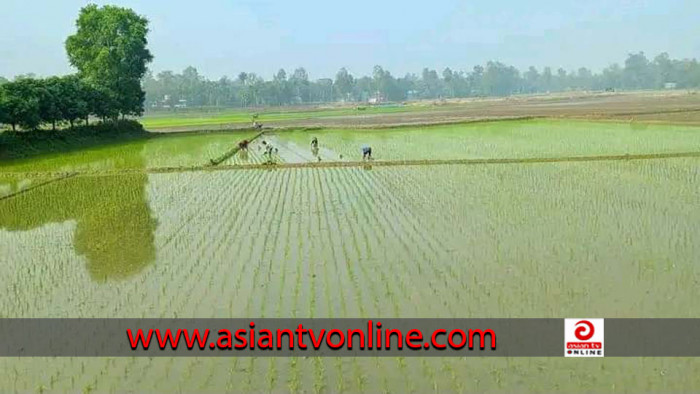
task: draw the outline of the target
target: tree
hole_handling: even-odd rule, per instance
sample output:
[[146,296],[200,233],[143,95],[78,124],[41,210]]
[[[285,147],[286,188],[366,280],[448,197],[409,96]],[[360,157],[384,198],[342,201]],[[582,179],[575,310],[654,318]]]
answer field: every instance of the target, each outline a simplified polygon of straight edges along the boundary
[[334,85],[336,93],[343,100],[347,100],[351,97],[355,81],[352,75],[343,67],[337,73],[335,79]]
[[42,123],[48,123],[52,125],[52,130],[56,131],[56,124],[64,118],[61,109],[63,105],[62,102],[65,98],[61,91],[61,81],[59,77],[51,77],[44,80],[34,80],[34,86],[39,102],[39,113]]
[[531,66],[528,70],[523,76],[526,90],[530,93],[537,92],[540,82],[540,76],[538,71],[535,67]]
[[482,95],[484,94],[483,80],[484,78],[484,68],[479,65],[474,66],[472,72],[468,75],[469,84],[471,87],[471,94]]
[[616,62],[605,69],[604,68],[601,78],[604,90],[607,90],[622,87],[623,72],[620,66]]
[[129,9],[113,6],[99,7],[93,4],[82,8],[76,23],[77,31],[74,35],[69,36],[66,42],[66,48],[70,63],[79,70],[79,75],[92,85],[99,89],[101,93],[109,96],[108,103],[115,106],[114,110],[102,111],[104,113],[128,115],[142,115],[145,95],[141,87],[141,81],[147,70],[146,66],[153,58],[147,47],[148,20]]
[[520,80],[519,73],[514,67],[505,65],[499,62],[488,62],[483,78],[483,85],[485,90],[489,95],[496,96],[502,96],[511,94],[518,89]]
[[8,105],[6,97],[5,89],[2,88],[3,83],[1,84],[0,85],[0,125],[5,124],[9,124],[8,115]]
[[76,120],[81,119],[87,119],[90,113],[89,110],[90,109],[88,101],[91,97],[91,90],[77,75],[71,75],[60,78],[59,84],[60,98],[58,103],[59,109],[64,119],[69,122],[72,129]]
[[624,75],[625,88],[632,89],[646,88],[650,87],[653,82],[651,75],[650,64],[643,52],[641,52],[634,54],[629,54],[625,62]]
[[439,96],[440,92],[440,81],[437,72],[434,70],[429,70],[428,68],[424,68],[422,72],[422,89],[421,96],[424,98],[435,98]]
[[302,67],[296,69],[293,73],[289,80],[291,84],[293,91],[295,95],[295,99],[304,102],[309,102],[309,85],[308,74],[305,69]]
[[448,67],[443,70],[442,74],[444,85],[445,94],[450,97],[455,97],[456,88],[455,83],[457,78],[457,73],[453,71]]
[[657,88],[663,87],[665,83],[670,82],[678,82],[675,79],[673,62],[670,59],[668,53],[662,53],[655,57],[653,62],[653,66],[655,77],[655,84]]
[[35,80],[26,78],[2,85],[4,109],[4,122],[12,126],[13,131],[16,131],[18,125],[25,129],[36,129],[41,122],[39,110],[39,98],[37,94]]
[[272,95],[274,96],[275,100],[278,105],[282,105],[290,102],[291,97],[286,71],[280,68],[273,78],[272,85]]

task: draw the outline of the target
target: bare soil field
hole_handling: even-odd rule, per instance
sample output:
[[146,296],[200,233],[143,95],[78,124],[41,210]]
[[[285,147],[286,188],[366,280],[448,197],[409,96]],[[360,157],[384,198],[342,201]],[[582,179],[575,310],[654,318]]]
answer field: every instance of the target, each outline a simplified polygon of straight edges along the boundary
[[[360,111],[355,115],[333,116],[323,116],[301,119],[270,120],[265,122],[265,128],[286,128],[311,127],[334,128],[372,128],[456,123],[474,121],[515,119],[533,117],[575,118],[580,119],[626,121],[694,125],[700,125],[700,94],[694,91],[672,91],[666,92],[651,91],[647,92],[603,93],[580,93],[527,96],[516,96],[504,98],[464,99],[413,102],[406,105],[421,108],[413,108],[409,111],[365,114]],[[248,124],[234,123],[223,123],[205,126],[209,130],[244,129]],[[157,130],[159,132],[194,131],[203,126],[175,126]]]

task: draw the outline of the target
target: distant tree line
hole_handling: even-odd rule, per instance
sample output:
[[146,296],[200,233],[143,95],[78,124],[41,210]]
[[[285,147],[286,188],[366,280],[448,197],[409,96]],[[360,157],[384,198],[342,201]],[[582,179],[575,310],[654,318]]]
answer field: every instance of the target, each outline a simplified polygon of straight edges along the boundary
[[696,59],[675,60],[664,52],[650,61],[642,51],[628,56],[623,66],[614,64],[597,73],[586,68],[570,71],[546,67],[540,70],[534,67],[522,72],[516,68],[496,61],[473,67],[471,71],[457,71],[447,68],[440,72],[426,68],[419,75],[409,74],[402,77],[395,77],[381,66],[375,66],[371,76],[354,77],[344,67],[338,71],[334,79],[327,78],[310,81],[305,68],[299,68],[289,74],[282,68],[269,81],[253,73],[240,73],[234,80],[225,76],[217,80],[207,80],[195,68],[189,67],[179,74],[167,70],[157,74],[147,73],[143,81],[147,107],[173,108],[185,106],[194,107],[233,107],[274,106],[345,101],[358,102],[374,99],[378,101],[402,101],[406,100],[473,97],[583,90],[591,91],[614,90],[660,89],[670,84],[678,88],[700,88],[700,65]]
[[76,75],[39,79],[30,75],[17,77],[12,82],[0,77],[0,123],[10,125],[14,132],[19,127],[25,130],[34,130],[43,125],[49,125],[55,130],[59,124],[67,124],[72,128],[77,121],[88,125],[90,115],[99,118],[104,122],[108,120],[116,121],[120,117],[141,115],[144,109],[145,93],[142,88],[141,81],[146,71],[146,64],[153,59],[146,46],[147,20],[129,9],[111,6],[88,5],[82,9],[76,23],[77,32],[66,39],[66,49],[70,63],[78,70]]

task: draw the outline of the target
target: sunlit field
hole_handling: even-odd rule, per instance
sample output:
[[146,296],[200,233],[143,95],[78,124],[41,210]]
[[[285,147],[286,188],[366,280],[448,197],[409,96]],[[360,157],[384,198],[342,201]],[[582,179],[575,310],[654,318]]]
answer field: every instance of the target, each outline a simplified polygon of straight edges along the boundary
[[29,158],[0,161],[0,173],[12,174],[16,175],[25,172],[52,172],[126,170],[141,170],[164,167],[182,167],[204,165],[211,159],[236,146],[239,141],[254,137],[256,133],[249,131],[235,131],[237,132],[159,135],[149,138],[99,146],[66,152],[58,152]]
[[256,120],[260,122],[289,120],[312,119],[323,117],[358,116],[387,113],[406,112],[414,110],[425,110],[419,107],[398,105],[390,106],[352,106],[344,108],[329,108],[290,110],[254,110],[230,109],[206,111],[202,110],[182,110],[169,112],[151,113],[142,118],[141,122],[147,130],[156,130],[171,127],[177,127],[196,126],[206,128],[207,126],[227,124],[236,125],[252,125],[253,115],[258,115]]
[[[103,147],[123,152],[124,164],[92,165],[106,159],[98,152],[53,162],[37,157],[3,171],[0,205],[0,293],[0,317],[368,317],[698,317],[700,234],[700,158],[551,163],[325,168],[280,168],[162,173],[148,173],[149,168],[203,163],[236,145],[242,134],[182,136],[183,140],[155,139],[137,147]],[[700,362],[694,359],[388,358],[23,358],[0,360],[6,378],[0,381],[0,391],[276,391],[314,392],[539,391],[677,391],[700,384]],[[686,127],[552,121],[530,121],[374,131],[339,130],[282,132],[258,137],[244,159],[239,152],[229,161],[240,164],[261,161],[261,138],[278,146],[275,161],[300,162],[319,160],[308,146],[312,136],[319,137],[321,161],[360,159],[360,145],[371,144],[376,161],[414,159],[613,155],[699,151],[700,130]],[[43,177],[23,178],[22,171],[51,171],[90,168],[92,172],[34,187]],[[99,174],[99,168],[140,168],[144,171]]]
[[[561,120],[529,120],[525,121],[506,121],[438,126],[410,127],[380,130],[359,130],[339,129],[286,131],[277,133],[271,132],[258,139],[249,152],[240,152],[226,164],[240,164],[260,162],[262,149],[261,141],[271,142],[278,149],[276,161],[283,162],[323,161],[356,161],[362,159],[361,147],[366,144],[372,147],[374,161],[454,159],[541,158],[617,155],[631,155],[694,152],[700,151],[700,129],[696,127],[665,125],[643,125],[620,123]],[[313,136],[319,139],[319,152],[315,156],[309,147]]]

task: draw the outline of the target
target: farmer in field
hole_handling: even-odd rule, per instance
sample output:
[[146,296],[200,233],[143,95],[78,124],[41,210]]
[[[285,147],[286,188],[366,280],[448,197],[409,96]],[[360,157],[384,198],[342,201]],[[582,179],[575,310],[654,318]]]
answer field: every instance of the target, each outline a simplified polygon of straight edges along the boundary
[[362,146],[363,161],[367,159],[367,160],[371,160],[372,158],[372,150],[370,146],[366,145]]
[[277,152],[277,149],[272,146],[272,144],[270,144],[265,141],[263,141],[263,145],[265,145],[265,150],[264,154],[267,158],[267,163],[269,164],[273,163],[273,158],[272,154]]
[[318,139],[315,137],[314,136],[311,142],[311,147],[312,155],[316,157],[317,157],[318,161],[321,161],[321,159],[319,155],[318,156],[319,151],[318,144]]

